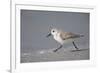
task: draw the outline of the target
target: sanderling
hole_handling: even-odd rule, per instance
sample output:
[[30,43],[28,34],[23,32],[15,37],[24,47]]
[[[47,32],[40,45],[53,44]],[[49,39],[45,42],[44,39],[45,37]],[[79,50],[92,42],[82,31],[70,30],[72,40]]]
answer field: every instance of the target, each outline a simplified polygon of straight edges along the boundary
[[74,51],[78,51],[79,49],[76,45],[74,41],[78,38],[85,36],[83,35],[77,34],[70,32],[65,32],[61,30],[55,29],[57,28],[52,28],[51,30],[50,28],[50,33],[45,37],[48,37],[52,35],[53,35],[53,37],[59,44],[60,42],[60,46],[54,50],[52,51],[56,52],[64,46],[62,45],[68,42],[72,42],[73,46],[77,49]]

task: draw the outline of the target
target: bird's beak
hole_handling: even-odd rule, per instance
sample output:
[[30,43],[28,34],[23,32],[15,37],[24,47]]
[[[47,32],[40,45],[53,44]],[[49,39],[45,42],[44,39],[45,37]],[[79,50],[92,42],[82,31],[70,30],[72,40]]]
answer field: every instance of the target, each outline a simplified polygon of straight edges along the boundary
[[50,35],[51,37],[51,33],[49,33],[46,37],[48,38]]

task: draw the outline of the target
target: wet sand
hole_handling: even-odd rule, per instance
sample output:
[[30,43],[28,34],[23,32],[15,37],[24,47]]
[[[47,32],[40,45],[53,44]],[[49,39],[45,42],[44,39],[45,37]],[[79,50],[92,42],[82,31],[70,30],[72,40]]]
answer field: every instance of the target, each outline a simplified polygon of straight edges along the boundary
[[71,61],[74,60],[72,61],[77,60],[89,60],[89,49],[83,49],[85,48],[78,50],[80,51],[76,51],[75,48],[63,48],[57,51],[58,52],[53,52],[53,51],[55,48],[51,49],[46,49],[48,50],[44,49],[35,51],[31,51],[26,53],[21,53],[21,63],[25,63],[36,62],[41,62],[56,61]]

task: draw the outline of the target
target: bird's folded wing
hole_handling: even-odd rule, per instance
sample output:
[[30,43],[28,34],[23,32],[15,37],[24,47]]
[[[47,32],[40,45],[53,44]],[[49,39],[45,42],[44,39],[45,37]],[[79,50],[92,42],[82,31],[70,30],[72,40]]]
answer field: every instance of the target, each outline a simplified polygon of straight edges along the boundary
[[63,40],[70,39],[79,38],[80,36],[81,35],[77,35],[73,33],[69,32],[62,32],[60,35],[60,36]]

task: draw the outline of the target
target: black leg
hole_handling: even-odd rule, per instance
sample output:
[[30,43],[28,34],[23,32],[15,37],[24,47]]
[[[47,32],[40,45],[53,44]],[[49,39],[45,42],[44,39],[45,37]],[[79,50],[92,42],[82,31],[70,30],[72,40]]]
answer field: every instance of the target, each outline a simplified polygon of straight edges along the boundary
[[76,49],[76,50],[80,50],[79,49],[76,45],[74,41],[72,42],[74,46]]
[[57,49],[54,50],[54,52],[56,52],[64,46],[60,45]]

